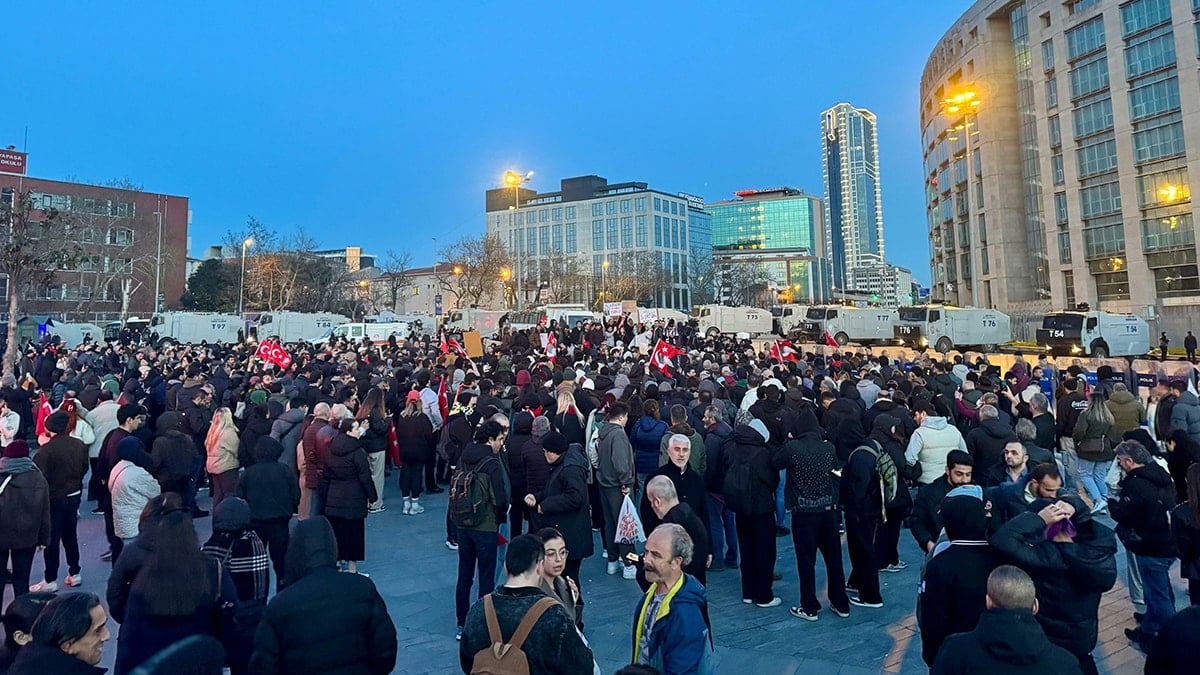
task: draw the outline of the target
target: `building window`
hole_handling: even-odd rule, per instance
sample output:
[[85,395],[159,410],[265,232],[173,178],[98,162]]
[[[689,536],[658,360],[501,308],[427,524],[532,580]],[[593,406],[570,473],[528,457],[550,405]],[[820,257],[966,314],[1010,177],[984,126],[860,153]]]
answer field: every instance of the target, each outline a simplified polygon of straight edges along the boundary
[[655,245],[657,247],[662,247],[662,220],[661,216],[655,216],[654,221]]
[[641,212],[646,211],[646,197],[639,197],[634,200],[635,202],[635,210]]
[[653,197],[653,209],[657,212],[661,211],[661,199],[658,197]]
[[577,253],[577,224],[573,222],[566,224],[566,253]]
[[593,249],[598,250],[604,250],[604,241],[603,220],[593,220],[592,223]]
[[1058,98],[1056,77],[1052,75],[1045,83],[1045,91],[1046,105],[1048,110],[1052,110],[1058,107]]
[[981,273],[984,275],[990,274],[990,264],[987,246],[985,246],[980,249]]
[[1055,220],[1057,225],[1066,225],[1068,221],[1068,216],[1067,195],[1061,192],[1054,194]]
[[1079,193],[1080,199],[1080,215],[1085,220],[1096,217],[1120,212],[1121,206],[1121,197],[1118,183],[1114,181],[1081,189]]
[[1085,259],[1094,260],[1123,255],[1126,250],[1126,245],[1124,235],[1124,226],[1118,218],[1115,223],[1084,229],[1082,233],[1083,237]]
[[1147,252],[1194,248],[1195,242],[1195,233],[1192,213],[1184,212],[1156,218],[1142,220],[1141,225],[1143,249]]
[[1175,65],[1176,59],[1174,35],[1169,25],[1162,29],[1130,42],[1124,53],[1127,79],[1133,79],[1160,69]]
[[1076,304],[1076,297],[1073,271],[1065,271],[1063,274],[1064,285],[1065,305],[1068,307],[1074,307]]
[[1128,275],[1126,271],[1095,275],[1097,290],[1097,298],[1102,301],[1107,300],[1115,301],[1126,300],[1130,298]]
[[1072,112],[1074,135],[1077,140],[1081,138],[1113,128],[1113,114],[1111,97],[1105,93],[1104,97],[1079,107]]
[[552,209],[552,221],[563,221],[563,210],[560,206]]
[[550,253],[550,228],[547,226],[541,226],[539,229],[539,247],[543,255]]
[[980,242],[986,244],[987,242],[987,231],[985,214],[979,214],[977,217],[977,227]]
[[1066,4],[1069,14],[1073,14],[1082,12],[1098,4],[1100,0],[1067,0]]
[[635,234],[636,240],[635,245],[639,248],[645,248],[648,244],[648,233],[646,216],[640,215],[635,218]]
[[617,212],[617,204],[616,200],[611,200],[605,203],[606,213],[608,215],[615,215]]
[[563,228],[561,224],[552,225],[552,240],[551,249],[553,252],[560,253],[563,251]]
[[606,240],[607,244],[606,248],[612,250],[618,248],[618,218],[607,218],[605,222]]
[[1101,49],[1105,46],[1105,39],[1103,21],[1103,16],[1101,15],[1067,31],[1066,36],[1068,60],[1073,61]]
[[1057,233],[1059,253],[1059,263],[1070,263],[1072,260],[1072,254],[1070,240],[1070,231],[1062,230]]
[[1190,194],[1188,172],[1186,166],[1166,171],[1147,175],[1139,176],[1137,180],[1138,190],[1138,205],[1142,208],[1176,204],[1190,200]]
[[549,222],[550,218],[549,209],[539,209],[539,222]]
[[1169,77],[1161,78],[1154,78],[1150,81],[1140,83],[1129,90],[1130,113],[1131,121],[1138,121],[1180,109],[1180,97],[1177,77],[1172,73]]
[[1065,181],[1063,165],[1063,156],[1059,152],[1051,156],[1051,165],[1053,184],[1056,185],[1063,185]]
[[1053,71],[1055,66],[1053,44],[1052,40],[1047,40],[1042,43],[1042,50],[1043,68],[1045,72]]
[[1122,27],[1122,35],[1126,37],[1164,23],[1169,23],[1171,19],[1170,0],[1135,0],[1120,7],[1120,11]]
[[633,247],[633,235],[632,218],[627,216],[620,218],[621,247],[627,249]]
[[976,194],[976,208],[981,210],[984,206],[984,190],[982,181],[975,182]]
[[527,253],[530,255],[537,255],[537,232],[538,228],[534,227],[530,227],[527,231]]
[[1133,141],[1135,161],[1140,163],[1182,155],[1184,151],[1184,143],[1182,121],[1176,121],[1170,122],[1170,118],[1164,118],[1165,123],[1134,132]]
[[577,207],[573,206],[566,206],[565,209],[565,214],[566,220],[571,221],[576,220],[577,216]]
[[620,213],[627,213],[631,211],[632,205],[632,199],[621,199],[620,202]]
[[1075,65],[1069,73],[1069,81],[1072,100],[1076,100],[1093,93],[1106,89],[1109,84],[1109,74],[1106,53],[1101,52]]
[[592,216],[602,216],[604,207],[602,203],[597,202],[592,204]]
[[120,246],[129,246],[133,244],[134,240],[134,232],[132,229],[120,228],[114,228],[109,230],[108,235],[108,244]]
[[1108,138],[1101,138],[1090,141],[1077,150],[1077,165],[1078,177],[1081,179],[1107,172],[1117,168],[1116,142],[1108,133]]
[[1048,118],[1048,126],[1050,145],[1053,149],[1061,146],[1061,127],[1059,117],[1056,115]]

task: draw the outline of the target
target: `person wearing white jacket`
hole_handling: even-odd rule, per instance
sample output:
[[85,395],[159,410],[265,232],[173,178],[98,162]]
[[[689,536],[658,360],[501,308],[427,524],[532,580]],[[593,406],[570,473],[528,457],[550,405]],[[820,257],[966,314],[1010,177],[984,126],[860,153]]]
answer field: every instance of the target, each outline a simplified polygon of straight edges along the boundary
[[6,399],[0,398],[0,447],[7,447],[12,441],[16,439],[20,429],[20,418],[19,414],[9,408]]
[[[115,401],[112,393],[107,390],[102,390],[99,395],[99,400],[96,406],[84,416],[93,431],[93,441],[89,446],[89,460],[92,471],[88,484],[88,501],[97,502],[99,498],[100,491],[104,489],[100,482],[100,478],[96,470],[98,458],[104,442],[110,432],[118,427],[117,412],[120,406]],[[100,513],[98,506],[92,513]]]
[[141,513],[149,501],[160,494],[160,486],[146,469],[150,464],[150,458],[145,452],[140,440],[132,435],[119,442],[117,453],[120,460],[112,469],[108,483],[112,498],[114,533],[127,544],[139,535],[139,524]]

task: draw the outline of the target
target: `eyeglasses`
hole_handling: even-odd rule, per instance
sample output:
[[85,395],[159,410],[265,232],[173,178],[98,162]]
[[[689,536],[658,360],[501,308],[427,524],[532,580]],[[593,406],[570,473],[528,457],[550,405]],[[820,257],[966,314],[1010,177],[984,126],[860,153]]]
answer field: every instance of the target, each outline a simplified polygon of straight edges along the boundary
[[554,560],[566,560],[570,552],[565,549],[545,551],[545,557]]

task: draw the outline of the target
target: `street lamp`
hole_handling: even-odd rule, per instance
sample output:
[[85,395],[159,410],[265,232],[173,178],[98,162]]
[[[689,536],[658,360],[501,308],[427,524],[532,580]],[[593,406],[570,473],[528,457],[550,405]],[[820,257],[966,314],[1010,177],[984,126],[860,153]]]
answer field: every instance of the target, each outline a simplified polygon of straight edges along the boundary
[[[966,88],[944,99],[942,107],[947,115],[963,114],[963,120],[961,128],[965,136],[965,156],[967,179],[966,197],[968,205],[966,216],[967,230],[972,233],[971,222],[970,193],[973,182],[974,161],[971,142],[970,117],[974,111],[977,125],[977,109],[981,102],[978,91],[973,88]],[[975,263],[975,253],[972,249],[971,270],[971,304],[974,308],[979,306],[979,290],[980,281],[978,272],[979,268]]]
[[153,213],[157,218],[158,240],[157,238],[157,251],[155,269],[155,284],[154,295],[155,311],[160,311],[160,301],[161,269],[162,235],[162,227],[163,215],[161,211],[157,211]]
[[244,282],[246,262],[246,257],[247,249],[254,244],[253,238],[247,238],[242,242],[241,257],[241,271],[239,289],[238,316],[241,316],[243,312],[244,290]]
[[[505,172],[503,178],[505,185],[513,188],[514,202],[511,210],[512,214],[510,222],[511,231],[515,232],[519,205],[519,194],[520,186],[532,179],[534,172],[530,171],[523,175],[510,170]],[[520,259],[521,253],[524,246],[524,236],[515,250],[514,261],[516,268],[516,285],[517,289],[516,310],[522,309],[522,300],[523,290],[522,265]]]

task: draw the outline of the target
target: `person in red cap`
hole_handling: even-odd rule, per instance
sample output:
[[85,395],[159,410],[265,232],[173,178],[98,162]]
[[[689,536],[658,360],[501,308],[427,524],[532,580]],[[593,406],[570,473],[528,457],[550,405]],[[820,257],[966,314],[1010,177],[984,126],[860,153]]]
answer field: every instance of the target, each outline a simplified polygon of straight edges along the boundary
[[[29,447],[23,439],[13,439],[4,449],[0,464],[0,513],[5,514],[0,520],[0,565],[7,567],[11,558],[12,571],[10,576],[14,598],[29,592],[31,569],[36,547],[48,545],[50,532],[50,512],[49,489],[45,478],[29,457]],[[0,585],[0,597],[4,590]]]

